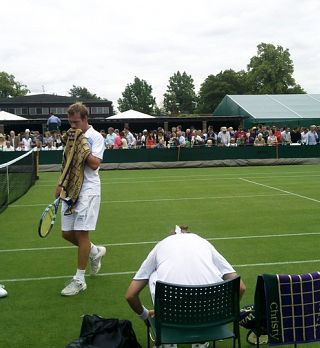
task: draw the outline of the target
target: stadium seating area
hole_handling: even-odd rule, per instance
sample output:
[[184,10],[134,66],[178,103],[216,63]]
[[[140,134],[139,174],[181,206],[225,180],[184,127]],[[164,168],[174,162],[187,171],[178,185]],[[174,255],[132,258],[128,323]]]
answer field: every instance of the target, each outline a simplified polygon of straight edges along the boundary
[[[212,126],[204,130],[198,130],[192,127],[184,130],[179,126],[172,127],[170,131],[166,131],[161,127],[155,130],[149,130],[145,129],[137,133],[133,133],[126,127],[122,131],[109,127],[107,131],[102,129],[100,132],[105,139],[106,149],[163,148],[189,147],[202,146],[206,147],[219,146],[233,147],[250,145],[255,146],[295,145],[315,145],[319,144],[320,127],[312,125],[308,128],[301,128],[297,127],[292,129],[286,127],[280,128],[273,126],[260,125],[247,129],[227,127],[221,127],[219,131],[214,130]],[[8,134],[0,134],[0,151],[27,151],[33,148],[38,151],[63,150],[62,137],[65,131],[46,132],[42,134],[37,131],[26,129],[25,132],[17,134],[13,130]]]

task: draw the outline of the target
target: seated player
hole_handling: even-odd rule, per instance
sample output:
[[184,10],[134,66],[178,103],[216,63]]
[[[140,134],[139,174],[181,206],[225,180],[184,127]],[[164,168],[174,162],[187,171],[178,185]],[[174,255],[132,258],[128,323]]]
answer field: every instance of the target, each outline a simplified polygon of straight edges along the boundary
[[[139,294],[148,283],[152,299],[154,301],[156,281],[158,280],[170,283],[185,285],[203,285],[216,283],[236,277],[237,275],[234,269],[218,251],[206,240],[195,234],[188,231],[188,227],[176,226],[175,231],[156,245],[149,254],[134,277],[126,293],[126,299],[133,311],[137,314],[140,319],[146,321],[149,316],[154,316],[154,311],[146,309],[140,301]],[[245,290],[245,285],[241,280],[240,287],[240,295],[242,296]],[[207,343],[203,344],[192,344],[193,348],[199,347],[200,348],[208,347]],[[163,345],[163,348],[171,347],[176,347],[176,345]]]

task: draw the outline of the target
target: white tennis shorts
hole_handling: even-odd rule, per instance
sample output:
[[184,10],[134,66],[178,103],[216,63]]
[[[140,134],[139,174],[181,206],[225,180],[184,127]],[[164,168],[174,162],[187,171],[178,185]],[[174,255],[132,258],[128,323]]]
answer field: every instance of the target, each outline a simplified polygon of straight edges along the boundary
[[91,231],[95,230],[98,217],[99,213],[100,203],[100,195],[83,195],[79,196],[78,200],[74,208],[74,212],[70,215],[63,215],[68,206],[64,201],[62,201],[61,214],[61,225],[62,231]]

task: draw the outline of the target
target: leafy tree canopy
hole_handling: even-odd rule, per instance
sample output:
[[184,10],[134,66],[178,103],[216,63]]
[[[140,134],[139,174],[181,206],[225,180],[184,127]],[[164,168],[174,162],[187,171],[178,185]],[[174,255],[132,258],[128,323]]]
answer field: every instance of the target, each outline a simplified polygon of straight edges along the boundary
[[251,93],[258,94],[275,94],[298,93],[305,93],[301,86],[297,85],[293,76],[294,68],[292,60],[291,61],[289,50],[285,49],[281,46],[275,46],[272,44],[261,43],[256,47],[258,48],[257,55],[252,57],[248,66],[248,83]]
[[0,97],[3,98],[22,96],[24,96],[28,93],[31,91],[27,88],[27,86],[17,81],[15,81],[15,77],[14,76],[2,71],[1,73],[0,71]]
[[90,93],[87,88],[73,85],[73,87],[69,90],[68,94],[72,96],[80,99],[89,100],[87,99],[96,100],[100,100],[102,99],[95,94]]
[[166,111],[175,114],[180,113],[193,113],[196,105],[197,105],[197,97],[195,92],[194,81],[192,77],[184,72],[181,74],[179,71],[169,78],[169,84],[166,92],[164,95],[164,107]]
[[123,93],[122,94],[122,98],[118,98],[118,109],[122,112],[132,109],[140,112],[148,114],[152,114],[155,112],[156,104],[155,99],[152,95],[152,86],[148,84],[145,80],[135,77],[133,83],[127,85]]
[[247,75],[245,71],[241,71],[237,72],[231,69],[222,71],[216,75],[209,75],[206,79],[202,84],[199,93],[199,101],[198,106],[196,111],[202,113],[212,113],[222,99],[226,94],[245,94],[247,91],[247,85],[246,81],[247,79]]

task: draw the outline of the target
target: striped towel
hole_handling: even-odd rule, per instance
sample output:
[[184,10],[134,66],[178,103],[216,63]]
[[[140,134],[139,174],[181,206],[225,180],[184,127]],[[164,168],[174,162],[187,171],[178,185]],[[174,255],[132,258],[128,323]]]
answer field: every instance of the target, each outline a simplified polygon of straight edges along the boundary
[[265,274],[258,276],[257,286],[255,296],[255,310],[260,313],[257,315],[260,319],[265,316],[267,321],[269,345],[302,343],[311,342],[320,340],[320,272],[298,275],[273,275]]
[[68,203],[69,207],[64,215],[72,214],[74,205],[76,204],[84,179],[84,168],[85,162],[90,152],[90,148],[88,142],[81,129],[74,129],[70,128],[63,140],[66,144],[64,150],[61,173],[59,181],[59,185],[62,186],[60,197]]

